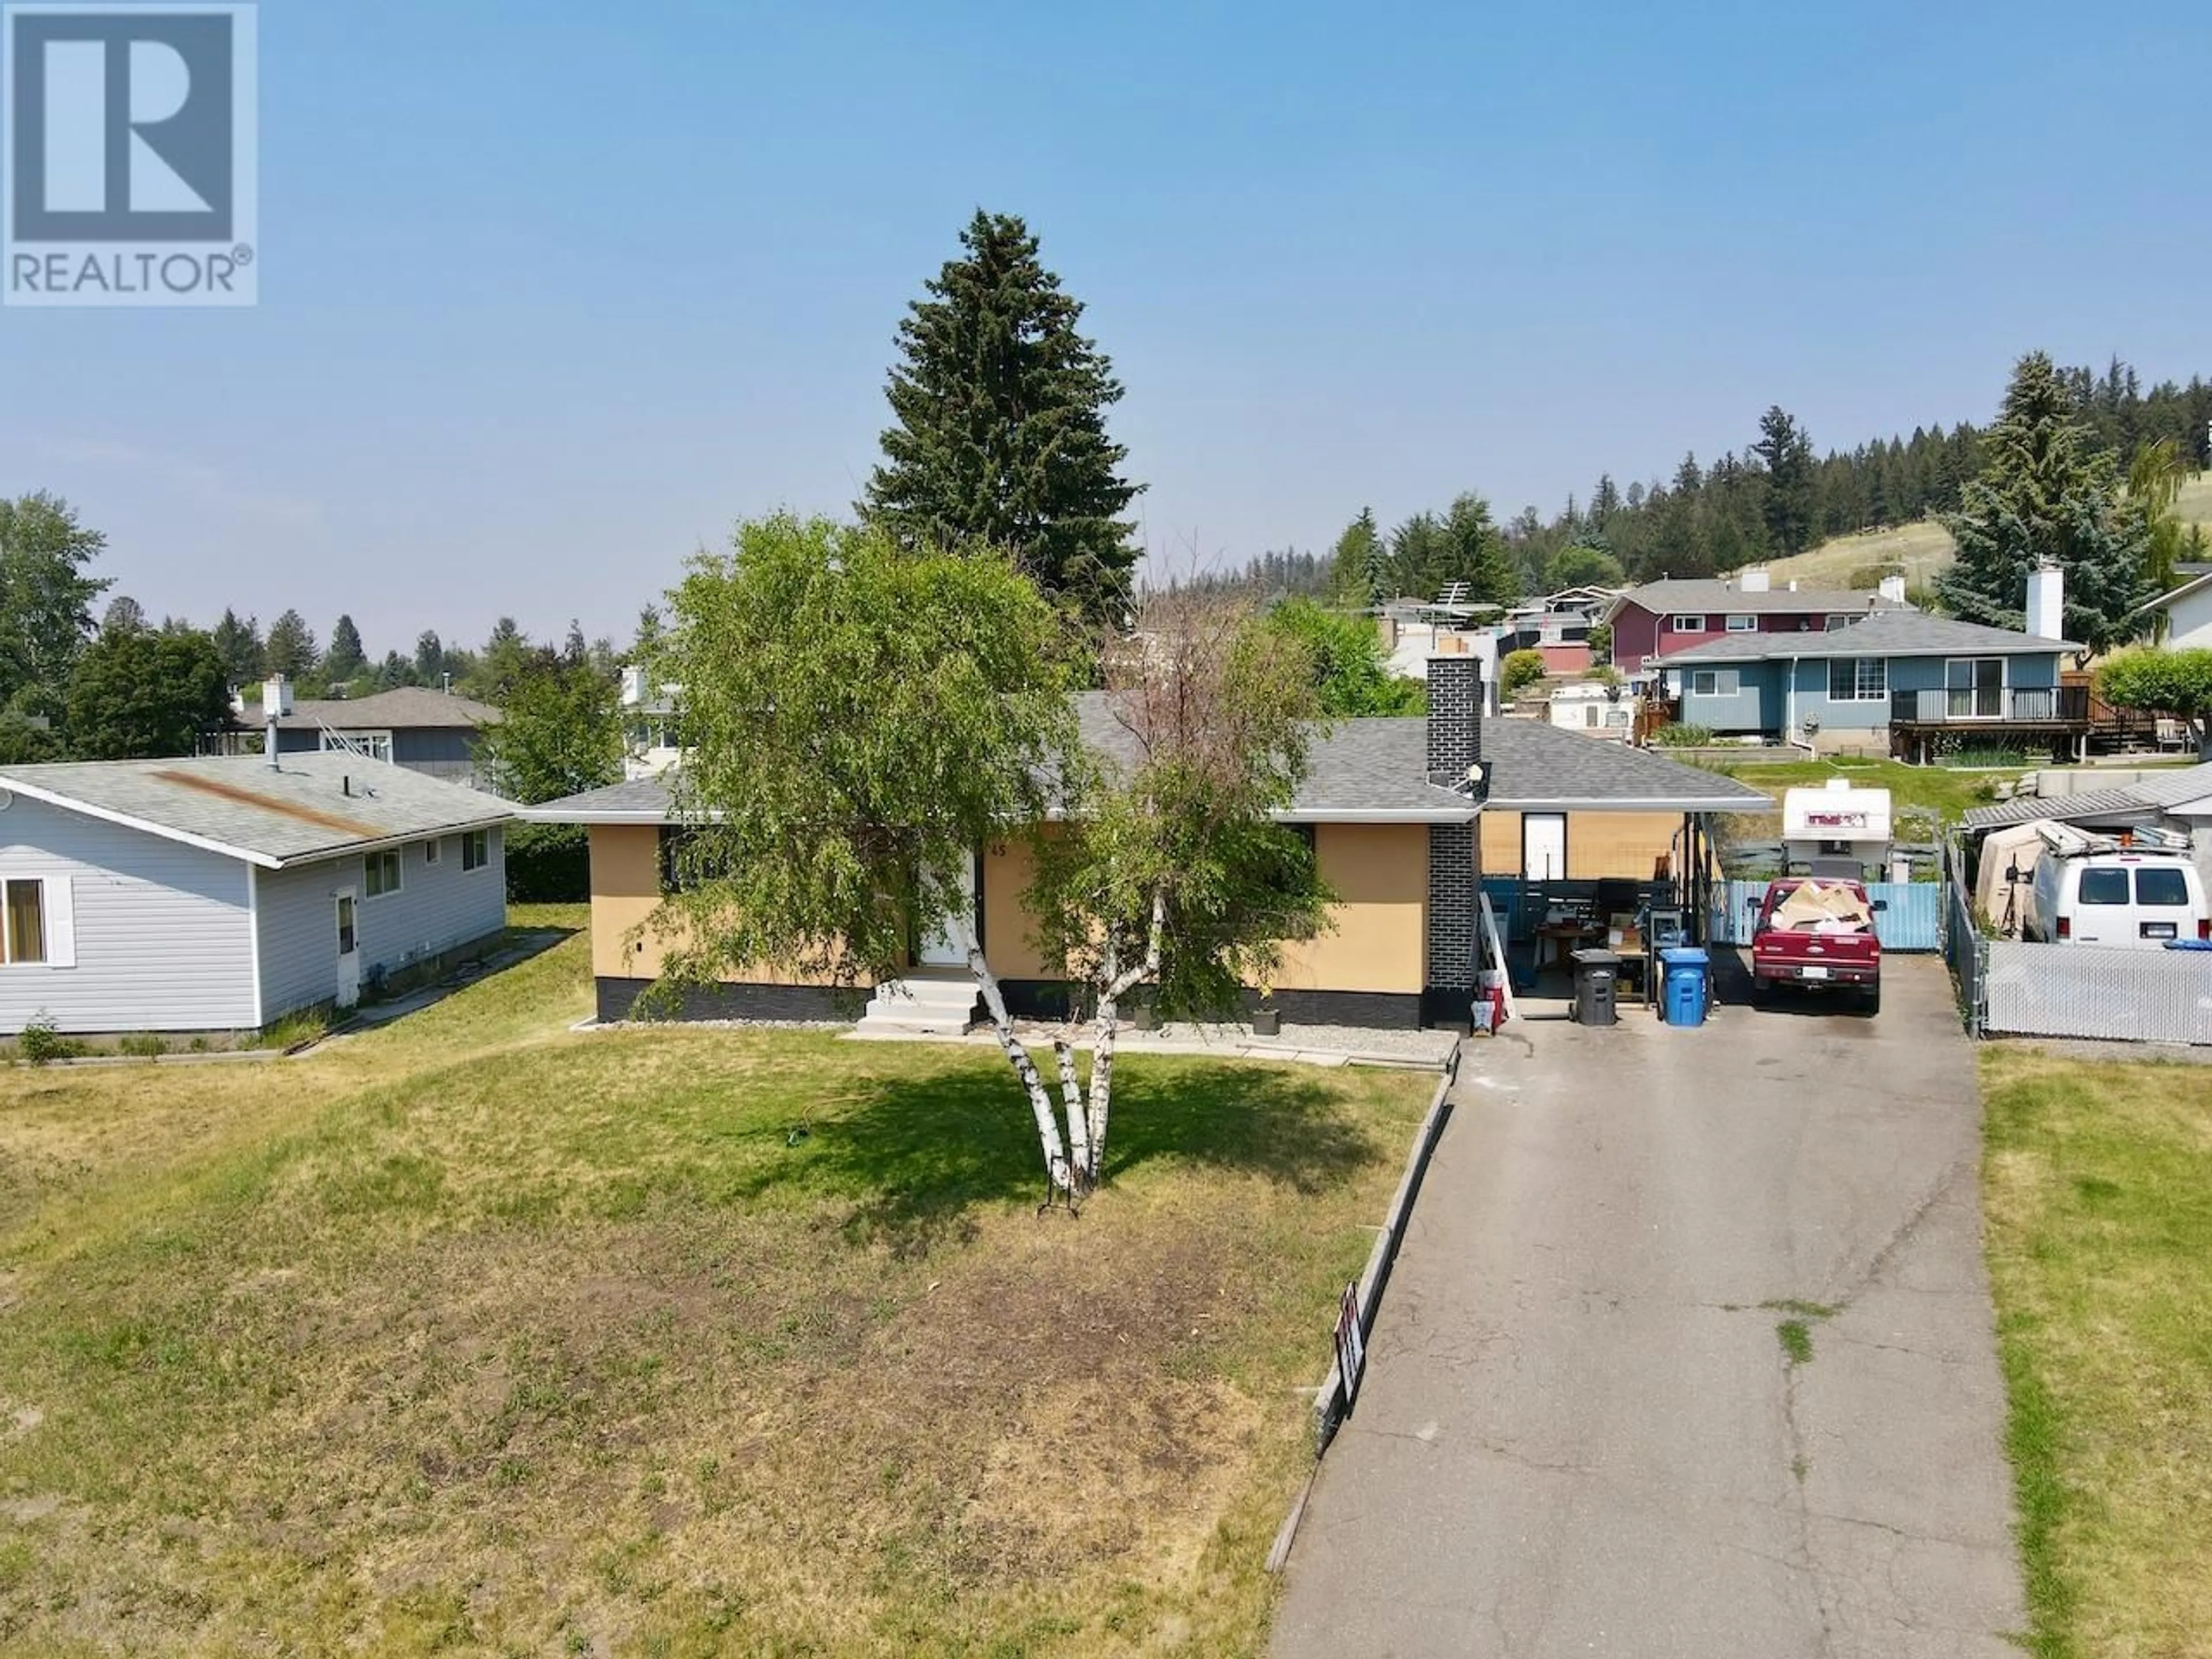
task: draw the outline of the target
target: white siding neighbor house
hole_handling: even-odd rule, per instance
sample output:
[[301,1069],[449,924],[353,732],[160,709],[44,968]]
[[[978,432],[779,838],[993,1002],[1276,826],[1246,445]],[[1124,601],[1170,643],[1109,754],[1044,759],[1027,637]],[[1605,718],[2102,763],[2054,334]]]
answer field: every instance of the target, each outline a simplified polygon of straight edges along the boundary
[[0,1032],[16,1033],[35,1018],[79,1033],[252,1030],[313,1005],[349,1006],[388,975],[433,963],[495,934],[504,926],[503,801],[395,766],[338,751],[281,755],[278,769],[253,756],[36,765],[0,769]]
[[2172,648],[2212,647],[2212,572],[2192,578],[2146,605],[2145,610],[2160,610],[2166,612],[2166,635],[2163,643]]

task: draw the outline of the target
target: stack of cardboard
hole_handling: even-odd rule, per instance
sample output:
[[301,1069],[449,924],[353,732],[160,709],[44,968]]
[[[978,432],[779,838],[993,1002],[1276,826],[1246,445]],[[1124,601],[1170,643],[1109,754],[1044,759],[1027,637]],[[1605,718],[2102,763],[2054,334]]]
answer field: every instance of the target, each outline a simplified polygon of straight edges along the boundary
[[1872,917],[1866,901],[1847,885],[1806,880],[1790,891],[1772,912],[1770,925],[1778,929],[1824,933],[1865,933],[1872,925]]

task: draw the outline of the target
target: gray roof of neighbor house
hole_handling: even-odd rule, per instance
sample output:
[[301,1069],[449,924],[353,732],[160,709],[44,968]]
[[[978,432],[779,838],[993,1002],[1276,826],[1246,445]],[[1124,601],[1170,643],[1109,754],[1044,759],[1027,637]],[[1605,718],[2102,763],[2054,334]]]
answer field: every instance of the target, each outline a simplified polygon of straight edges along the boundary
[[2027,796],[1967,811],[1963,823],[1967,830],[1986,830],[2044,818],[2069,821],[2131,816],[2140,818],[2202,801],[2212,801],[2212,762],[2181,769],[2159,773],[2117,787],[2053,797]]
[[1605,613],[1608,619],[1624,605],[1632,604],[1656,615],[1857,613],[1903,608],[1899,603],[1869,592],[1804,588],[1791,591],[1786,584],[1748,592],[1733,581],[1717,579],[1664,579],[1618,592],[1608,604]]
[[2123,817],[2148,818],[2156,815],[2157,807],[2124,787],[2052,797],[2024,796],[1989,805],[1968,809],[1963,817],[1964,827],[1969,830],[1987,830],[2045,819],[2069,821]]
[[1708,642],[1645,659],[1647,667],[1667,667],[1679,665],[1802,659],[2017,654],[2081,650],[2075,641],[2047,639],[1905,609],[1879,611],[1839,629],[1818,633],[1771,635],[1747,634]]
[[340,751],[285,754],[281,770],[252,756],[76,763],[0,768],[0,789],[272,869],[407,840],[489,825],[514,816],[509,802],[396,766]]
[[[500,709],[473,699],[427,688],[401,687],[357,699],[297,699],[291,714],[281,716],[276,724],[284,730],[319,728],[385,730],[461,727],[472,728],[501,720]],[[250,727],[266,726],[260,703],[247,702],[239,723]]]
[[2212,762],[2181,769],[2158,774],[2142,779],[2130,787],[2130,792],[2142,799],[2160,807],[2170,808],[2212,798]]
[[[1771,811],[1771,798],[1730,778],[1537,721],[1491,717],[1483,721],[1482,739],[1491,807],[1504,810],[1606,810]],[[1310,751],[1308,776],[1284,818],[1295,822],[1466,822],[1480,810],[1466,795],[1428,780],[1425,722],[1420,716],[1340,720],[1318,736]],[[666,782],[654,779],[624,782],[520,811],[519,816],[535,821],[592,823],[659,823],[667,820],[673,797]],[[1079,702],[1079,730],[1086,746],[1109,757],[1131,755],[1134,740],[1115,717],[1104,695],[1093,693]]]

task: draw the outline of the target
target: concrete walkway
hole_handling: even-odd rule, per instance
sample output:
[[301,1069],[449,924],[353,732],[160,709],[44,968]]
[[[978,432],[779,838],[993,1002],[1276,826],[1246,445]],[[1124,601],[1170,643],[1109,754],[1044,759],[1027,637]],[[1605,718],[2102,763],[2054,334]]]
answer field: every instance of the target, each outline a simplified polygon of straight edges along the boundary
[[[1939,963],[1894,958],[1881,1015],[1723,1007],[1703,1030],[1670,1030],[1636,1011],[1613,1030],[1529,1023],[1469,1048],[1448,1128],[1378,1321],[1365,1389],[1327,1460],[1292,1555],[1273,1650],[1279,1659],[1592,1656],[1692,1659],[2015,1659],[2003,1632],[2024,1629],[1989,1296],[1979,1247],[1979,1116],[1972,1063]],[[1779,1327],[1797,1321],[1811,1357],[1792,1362]]]

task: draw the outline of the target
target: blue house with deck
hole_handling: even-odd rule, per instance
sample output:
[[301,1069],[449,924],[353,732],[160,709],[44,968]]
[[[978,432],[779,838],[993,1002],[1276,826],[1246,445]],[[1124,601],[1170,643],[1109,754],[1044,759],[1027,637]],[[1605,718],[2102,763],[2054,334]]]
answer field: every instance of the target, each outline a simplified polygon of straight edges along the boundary
[[1709,642],[1650,659],[1646,667],[1660,675],[1674,720],[1720,735],[1808,744],[1820,750],[1875,750],[1925,761],[1941,746],[1978,738],[2010,743],[2034,740],[2075,750],[2086,742],[2091,722],[2089,687],[2064,683],[2060,655],[2081,647],[2063,638],[1982,626],[1908,610],[1875,611],[1838,629],[1800,635],[1753,635]]

